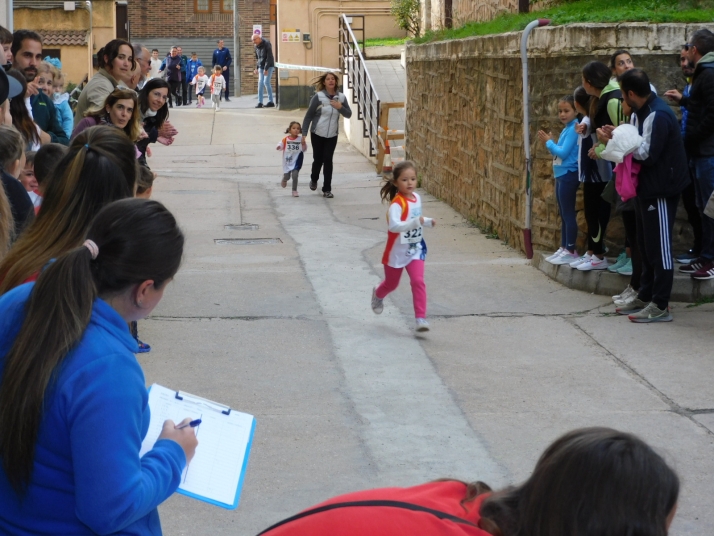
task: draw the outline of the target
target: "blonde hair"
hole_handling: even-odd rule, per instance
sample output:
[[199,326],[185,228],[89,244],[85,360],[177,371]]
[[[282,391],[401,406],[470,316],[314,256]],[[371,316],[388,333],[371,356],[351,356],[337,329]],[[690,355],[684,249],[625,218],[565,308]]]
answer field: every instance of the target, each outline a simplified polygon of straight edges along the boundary
[[61,74],[59,70],[53,65],[46,61],[42,61],[38,66],[37,70],[39,75],[41,73],[48,73],[52,76],[53,80]]
[[340,82],[338,74],[334,72],[327,72],[314,79],[312,84],[317,92],[325,90],[325,81],[328,76],[334,76],[336,83],[336,89],[340,84]]

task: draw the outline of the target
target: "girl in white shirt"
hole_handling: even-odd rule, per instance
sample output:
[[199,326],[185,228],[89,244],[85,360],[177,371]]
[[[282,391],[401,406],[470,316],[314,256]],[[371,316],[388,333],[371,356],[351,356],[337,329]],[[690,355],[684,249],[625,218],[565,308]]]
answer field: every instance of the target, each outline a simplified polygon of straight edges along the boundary
[[200,66],[198,69],[197,75],[194,78],[189,84],[196,86],[195,90],[197,99],[197,108],[202,107],[205,103],[204,95],[206,86],[209,84],[210,79],[206,76],[204,67]]
[[383,310],[383,299],[398,287],[402,272],[405,267],[410,278],[416,321],[416,331],[429,331],[429,325],[426,319],[426,310],[427,298],[424,280],[424,265],[427,249],[423,236],[423,227],[434,227],[435,220],[423,216],[420,196],[416,193],[417,181],[416,171],[413,162],[405,161],[399,163],[393,168],[393,179],[387,179],[380,192],[382,199],[390,202],[387,218],[388,222],[388,238],[382,261],[385,271],[385,280],[373,290],[371,306],[374,312],[379,315]]

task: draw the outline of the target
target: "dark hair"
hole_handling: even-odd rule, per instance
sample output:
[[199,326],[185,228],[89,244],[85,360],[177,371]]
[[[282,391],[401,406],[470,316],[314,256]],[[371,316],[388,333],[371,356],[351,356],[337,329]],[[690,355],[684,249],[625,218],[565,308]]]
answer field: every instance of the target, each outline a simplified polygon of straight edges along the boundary
[[34,163],[36,156],[37,152],[35,151],[31,151],[27,150],[29,151],[25,151],[25,159],[26,165],[32,165],[34,168]]
[[21,160],[24,149],[25,141],[17,128],[12,125],[2,124],[0,126],[0,171],[3,171],[7,164],[13,165],[16,161]]
[[122,130],[135,144],[139,139],[142,128],[137,93],[130,89],[122,89],[117,87],[107,96],[103,104],[100,108],[87,110],[84,117],[92,117],[96,119],[98,125],[103,117],[111,124],[110,115],[106,108],[112,108],[120,100],[131,100],[133,103],[133,109],[132,114],[127,124]]
[[153,48],[155,49],[152,49],[152,54],[155,50],[155,52],[159,52],[159,50],[157,48]]
[[[131,70],[134,70],[136,66],[134,55],[134,50],[131,44],[127,41],[123,39],[114,39],[108,43],[98,51],[97,55],[98,65],[101,68],[107,69],[118,56],[121,46],[127,46],[132,51],[131,62]],[[105,55],[108,59],[104,59]]]
[[[605,64],[597,61],[592,61],[585,65],[582,71],[582,76],[585,81],[597,89],[601,91],[610,83],[612,72]],[[598,105],[600,100],[599,97],[593,97],[590,101],[589,115],[592,119],[595,117]]]
[[637,96],[645,98],[650,96],[651,92],[650,82],[646,73],[640,69],[632,69],[620,75],[617,79],[623,93],[626,94],[630,91],[634,92]]
[[58,164],[45,190],[42,207],[34,221],[23,233],[0,264],[0,295],[17,286],[36,273],[52,259],[71,249],[79,246],[92,220],[103,207],[113,201],[134,196],[138,164],[136,159],[135,146],[121,130],[110,126],[95,126],[82,131],[71,143],[68,152]]
[[1,26],[0,27],[0,44],[4,45],[9,44],[13,42],[13,34],[7,29]]
[[35,156],[34,172],[38,185],[46,185],[47,180],[55,169],[62,158],[67,154],[68,148],[62,144],[56,143],[48,143],[40,147]]
[[[149,108],[148,97],[149,93],[155,89],[164,88],[170,91],[168,82],[160,78],[153,78],[148,81],[141,90],[138,95],[139,110],[143,116]],[[168,118],[169,112],[168,102],[165,102],[163,106],[157,111],[156,118],[156,125],[159,129]]]
[[302,133],[301,127],[301,123],[296,121],[291,121],[288,128],[287,128],[285,132],[286,134],[290,133],[290,131],[293,125],[297,124],[300,128],[300,129]]
[[35,447],[43,413],[47,388],[68,354],[82,338],[90,320],[95,299],[116,294],[144,281],[153,280],[155,288],[159,289],[177,273],[182,256],[184,237],[171,213],[159,202],[139,199],[127,199],[109,204],[98,213],[87,231],[87,238],[95,242],[99,249],[98,256],[93,260],[89,249],[80,245],[66,252],[42,272],[27,301],[25,317],[11,348],[5,357],[5,368],[0,387],[0,453],[8,480],[18,495],[24,491],[32,475]]
[[714,52],[714,33],[706,29],[700,29],[693,34],[690,40],[691,45],[695,46],[700,54],[703,56],[711,52]]
[[575,89],[573,95],[574,101],[579,105],[589,112],[589,108],[591,100],[591,96],[587,93],[584,87],[580,86]]
[[575,101],[573,95],[565,95],[559,99],[559,103],[560,103],[564,102],[569,104],[574,111],[575,109]]
[[627,54],[632,60],[632,56],[629,51],[622,49],[618,49],[620,50],[617,50],[611,55],[609,64],[611,71],[614,71],[616,66],[616,60],[618,56]]
[[153,183],[155,178],[154,174],[148,167],[144,166],[139,166],[139,173],[137,183],[137,187],[136,194],[143,194],[148,190],[153,187]]
[[22,47],[22,43],[26,40],[38,41],[41,45],[43,41],[41,35],[36,32],[31,30],[22,29],[20,30],[16,30],[13,35],[11,50],[14,57]]
[[398,192],[397,181],[401,174],[408,169],[416,170],[414,163],[408,160],[403,161],[398,163],[393,167],[392,176],[393,177],[385,176],[383,180],[384,183],[380,191],[380,194],[382,201],[392,201]]
[[22,135],[26,144],[36,143],[40,143],[40,138],[35,124],[28,110],[23,97],[26,93],[27,89],[27,81],[24,75],[18,69],[11,69],[7,71],[7,75],[16,79],[22,86],[22,93],[15,98],[11,99],[9,107],[12,119],[12,123]]
[[602,534],[629,534],[641,536],[667,536],[666,519],[678,501],[679,478],[662,457],[643,441],[634,435],[607,428],[584,428],[567,433],[549,446],[541,456],[530,478],[522,484],[495,493],[484,501],[480,510],[484,527],[492,533],[504,536],[564,536]]

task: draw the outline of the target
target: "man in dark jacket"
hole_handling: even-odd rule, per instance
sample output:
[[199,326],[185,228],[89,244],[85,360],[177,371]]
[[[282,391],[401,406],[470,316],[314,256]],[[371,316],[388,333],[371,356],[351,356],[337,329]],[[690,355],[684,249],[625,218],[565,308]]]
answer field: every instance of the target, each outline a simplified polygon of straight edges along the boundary
[[619,314],[628,314],[631,321],[640,323],[672,321],[668,306],[673,282],[672,233],[677,207],[681,193],[690,182],[685,151],[677,118],[667,104],[655,94],[651,92],[649,79],[644,71],[632,68],[618,78],[625,102],[633,109],[631,121],[637,128],[644,141],[633,154],[634,162],[641,164],[635,203],[638,245],[642,254],[643,266],[640,289],[636,300],[630,304],[617,309]]
[[167,73],[167,81],[169,85],[169,107],[173,107],[172,102],[172,95],[176,100],[177,107],[181,105],[182,99],[180,94],[182,77],[181,76],[181,58],[178,54],[178,49],[174,45],[171,50],[165,61],[165,69]]
[[255,33],[252,38],[254,45],[257,64],[254,74],[259,74],[258,89],[258,103],[256,108],[262,108],[264,86],[267,90],[268,94],[268,101],[265,107],[274,107],[271,79],[275,66],[271,43],[267,40],[263,39]]
[[702,227],[702,245],[699,258],[690,265],[680,267],[681,272],[690,273],[694,279],[714,279],[714,220],[702,212],[714,190],[714,34],[708,30],[699,30],[693,34],[690,43],[686,45],[689,62],[695,65],[690,96],[681,98],[680,105],[688,108],[685,136],[684,141],[694,169],[696,197],[697,205],[701,213]]
[[188,88],[187,71],[188,60],[187,56],[182,54],[182,47],[178,46],[177,49],[177,53],[181,60],[181,70],[181,94],[182,98],[180,103],[185,106],[188,104],[188,96],[187,92]]
[[40,35],[30,30],[18,30],[13,35],[13,41],[11,49],[13,56],[13,67],[23,73],[28,85],[28,90],[34,123],[41,129],[40,137],[42,144],[51,142],[69,145],[69,140],[58,119],[56,109],[50,96],[39,90],[33,82],[37,75],[37,67],[42,60],[42,39]]
[[212,70],[217,65],[222,66],[222,74],[226,82],[225,97],[226,102],[229,102],[230,76],[230,66],[232,62],[232,58],[228,49],[224,47],[224,40],[221,39],[217,41],[218,48],[214,50],[212,58]]

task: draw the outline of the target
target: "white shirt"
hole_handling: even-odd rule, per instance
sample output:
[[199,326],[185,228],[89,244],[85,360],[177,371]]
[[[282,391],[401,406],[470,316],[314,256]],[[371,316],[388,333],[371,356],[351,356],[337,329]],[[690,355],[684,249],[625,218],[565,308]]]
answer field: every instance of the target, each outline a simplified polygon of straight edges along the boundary
[[302,152],[306,152],[307,148],[303,149],[302,142],[302,135],[298,135],[296,139],[291,139],[287,136],[282,139],[275,149],[283,151],[283,172],[288,173],[295,169],[299,156]]
[[200,76],[197,74],[191,84],[196,84],[196,94],[197,94],[203,91],[208,83],[209,83],[209,79],[207,75]]
[[149,74],[149,78],[158,78],[159,76],[159,70],[162,63],[162,59],[155,59],[152,57],[150,61],[151,67],[150,73]]
[[[422,215],[422,206],[420,196],[414,191],[414,200],[409,200],[399,194],[391,201],[387,216],[389,229],[387,246],[383,255],[382,263],[394,268],[402,268],[406,266],[413,260],[425,260],[426,254],[426,245],[423,239],[423,227],[433,227],[433,218],[424,218],[424,223],[419,223]],[[402,202],[406,202],[406,213],[405,215]]]
[[212,90],[212,95],[220,95],[222,90],[225,86],[225,78],[220,74],[217,78],[214,74],[211,79],[213,85]]

